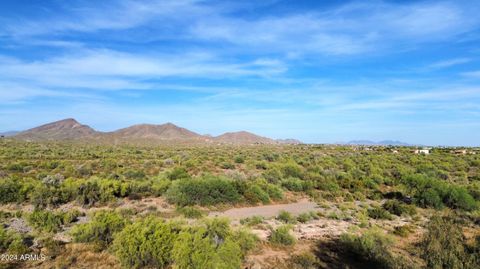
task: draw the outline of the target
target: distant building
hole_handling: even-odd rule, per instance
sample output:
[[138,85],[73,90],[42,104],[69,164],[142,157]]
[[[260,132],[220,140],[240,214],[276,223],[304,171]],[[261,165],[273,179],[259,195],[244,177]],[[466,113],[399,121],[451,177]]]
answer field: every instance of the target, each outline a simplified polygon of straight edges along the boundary
[[414,150],[414,153],[417,154],[429,155],[430,153],[430,149],[428,148],[424,148],[422,149],[418,149]]
[[454,150],[453,153],[457,155],[465,155],[467,154],[467,150],[465,149],[461,149],[457,150]]

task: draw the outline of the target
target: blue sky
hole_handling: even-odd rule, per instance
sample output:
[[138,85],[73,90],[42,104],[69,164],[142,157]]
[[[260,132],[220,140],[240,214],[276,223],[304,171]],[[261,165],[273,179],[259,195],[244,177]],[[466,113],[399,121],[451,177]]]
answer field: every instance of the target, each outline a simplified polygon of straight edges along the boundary
[[108,131],[138,123],[158,123],[171,122],[199,133],[217,135],[227,131],[246,130],[274,138],[297,138],[305,142],[330,143],[360,139],[380,140],[389,139],[432,145],[480,145],[480,1],[202,1],[188,0],[166,1],[54,1],[5,0],[0,2],[0,131],[20,130],[63,118],[72,117],[99,130]]

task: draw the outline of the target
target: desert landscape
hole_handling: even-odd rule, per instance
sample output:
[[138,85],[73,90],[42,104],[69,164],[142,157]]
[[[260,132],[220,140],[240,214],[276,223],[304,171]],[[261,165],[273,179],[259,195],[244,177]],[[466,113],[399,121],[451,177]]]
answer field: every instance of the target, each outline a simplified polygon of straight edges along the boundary
[[244,132],[230,133],[216,137],[203,136],[172,124],[152,125],[142,124],[108,133],[101,133],[72,119],[66,119],[33,128],[1,139],[0,196],[2,250],[12,255],[31,254],[38,258],[31,260],[2,260],[2,266],[21,268],[171,268],[431,268],[440,265],[475,269],[478,265],[479,251],[480,148],[432,148],[428,155],[413,146],[351,145],[313,145],[294,140],[286,143]]
[[0,269],[401,269],[480,269],[480,46],[480,0],[355,0],[333,1],[291,0],[97,0],[0,0]]

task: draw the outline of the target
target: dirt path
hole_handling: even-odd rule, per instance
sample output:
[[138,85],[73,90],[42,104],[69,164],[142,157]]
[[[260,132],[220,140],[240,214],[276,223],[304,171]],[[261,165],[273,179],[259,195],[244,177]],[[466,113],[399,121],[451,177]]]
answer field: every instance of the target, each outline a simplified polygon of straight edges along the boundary
[[261,216],[265,218],[269,218],[277,216],[280,211],[284,210],[294,215],[296,215],[307,212],[313,211],[317,209],[317,204],[306,199],[303,199],[298,202],[294,203],[286,204],[270,205],[249,207],[239,208],[235,208],[227,210],[223,212],[219,212],[217,211],[208,213],[210,217],[221,216],[228,217],[233,220],[238,220],[249,217],[256,216]]

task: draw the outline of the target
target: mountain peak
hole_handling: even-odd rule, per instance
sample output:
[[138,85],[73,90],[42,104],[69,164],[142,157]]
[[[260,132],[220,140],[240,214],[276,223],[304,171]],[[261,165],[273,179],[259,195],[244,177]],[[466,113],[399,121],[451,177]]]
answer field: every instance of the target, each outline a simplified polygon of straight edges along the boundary
[[271,144],[275,143],[275,141],[269,138],[264,137],[245,131],[238,131],[236,132],[228,132],[218,136],[214,138],[216,140],[223,143],[236,144]]
[[198,134],[181,127],[179,127],[169,122],[164,124],[159,125],[149,124],[143,124],[135,125],[115,131],[109,134],[122,139],[149,139],[172,140],[177,140],[192,139],[202,137]]
[[84,138],[91,137],[97,133],[89,126],[80,124],[79,122],[72,118],[68,118],[61,120],[57,121],[46,124],[24,131],[17,134],[16,137],[32,140],[64,140],[79,139]]

